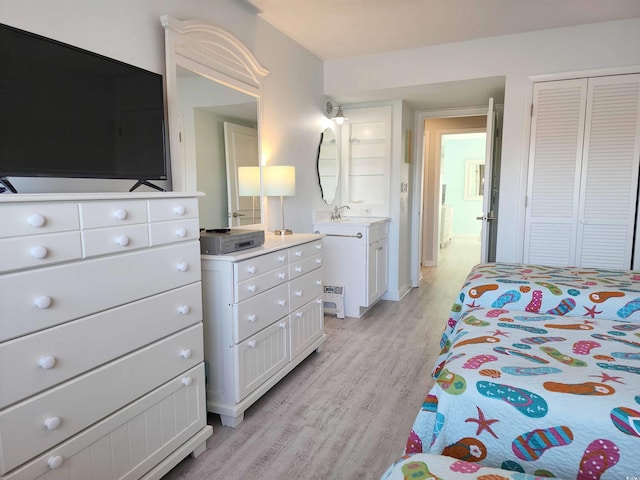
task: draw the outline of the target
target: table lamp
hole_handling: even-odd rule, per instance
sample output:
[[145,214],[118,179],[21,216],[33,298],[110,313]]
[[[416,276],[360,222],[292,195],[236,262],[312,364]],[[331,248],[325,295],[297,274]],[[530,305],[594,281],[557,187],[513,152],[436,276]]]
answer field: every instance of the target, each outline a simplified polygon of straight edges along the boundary
[[279,196],[281,205],[282,217],[282,228],[273,232],[277,235],[287,235],[292,234],[292,230],[285,228],[285,222],[283,196],[295,196],[295,166],[274,165],[265,167],[264,171],[265,189],[266,196]]

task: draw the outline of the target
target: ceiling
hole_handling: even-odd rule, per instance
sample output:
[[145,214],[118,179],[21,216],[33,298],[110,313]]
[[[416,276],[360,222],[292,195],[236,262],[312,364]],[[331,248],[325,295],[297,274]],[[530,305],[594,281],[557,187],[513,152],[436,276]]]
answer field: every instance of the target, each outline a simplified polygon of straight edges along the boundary
[[[640,17],[640,0],[244,0],[257,9],[258,15],[323,60],[328,60],[400,50],[540,30]],[[491,78],[390,90],[332,98],[342,104],[381,100],[404,99],[412,108],[434,110],[487,104],[488,97],[493,97],[498,105],[504,101],[504,77]]]

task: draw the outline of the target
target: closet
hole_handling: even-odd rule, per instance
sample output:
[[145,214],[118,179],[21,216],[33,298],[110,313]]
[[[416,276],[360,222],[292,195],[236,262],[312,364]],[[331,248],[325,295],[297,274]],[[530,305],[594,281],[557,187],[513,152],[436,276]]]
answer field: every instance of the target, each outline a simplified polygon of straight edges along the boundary
[[640,74],[633,74],[544,82],[534,84],[525,229],[524,263],[558,266],[577,266],[589,268],[637,268],[640,263],[640,249],[635,249],[634,236],[637,220],[638,173],[640,158]]

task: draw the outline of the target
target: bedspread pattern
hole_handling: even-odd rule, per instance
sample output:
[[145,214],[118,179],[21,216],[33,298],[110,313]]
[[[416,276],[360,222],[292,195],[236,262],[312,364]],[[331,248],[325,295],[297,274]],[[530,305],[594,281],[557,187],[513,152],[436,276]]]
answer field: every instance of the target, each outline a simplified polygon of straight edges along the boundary
[[[502,304],[485,307],[473,306],[461,314],[447,333],[447,347],[436,371],[436,381],[417,416],[405,452],[432,452],[470,461],[481,461],[483,465],[541,475],[585,479],[623,478],[640,474],[640,330],[640,323],[615,321],[589,315],[567,316],[551,313],[546,307],[505,311]],[[571,282],[558,294],[552,293],[550,284],[539,286],[558,299],[583,298],[597,292],[603,298],[604,294],[632,288],[622,276],[616,287],[581,289],[585,282]],[[475,300],[484,296],[470,292],[504,276],[504,271],[494,266],[482,266],[473,272],[463,291]],[[525,267],[522,274],[536,277],[527,279],[526,286],[539,285],[534,267]],[[593,304],[601,311],[608,307],[608,300]],[[570,289],[575,289],[580,295],[568,297]],[[549,284],[549,278],[539,281]]]

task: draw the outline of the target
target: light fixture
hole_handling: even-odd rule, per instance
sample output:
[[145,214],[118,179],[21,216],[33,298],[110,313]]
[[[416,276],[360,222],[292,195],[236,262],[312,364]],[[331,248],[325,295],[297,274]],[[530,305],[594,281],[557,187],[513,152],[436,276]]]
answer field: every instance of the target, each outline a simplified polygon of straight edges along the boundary
[[237,168],[238,186],[238,196],[248,196],[252,197],[252,224],[256,224],[255,217],[255,196],[260,197],[260,166],[242,166]]
[[285,228],[285,222],[283,196],[295,196],[295,166],[273,165],[275,166],[268,166],[264,168],[265,194],[268,196],[279,196],[280,198],[282,217],[282,228],[273,232],[277,235],[287,235],[292,234],[292,230]]
[[347,118],[344,116],[341,105],[338,105],[334,106],[329,100],[326,105],[326,110],[328,115],[331,115],[334,109],[337,108],[337,112],[335,116],[333,119],[338,125],[342,125]]

